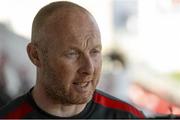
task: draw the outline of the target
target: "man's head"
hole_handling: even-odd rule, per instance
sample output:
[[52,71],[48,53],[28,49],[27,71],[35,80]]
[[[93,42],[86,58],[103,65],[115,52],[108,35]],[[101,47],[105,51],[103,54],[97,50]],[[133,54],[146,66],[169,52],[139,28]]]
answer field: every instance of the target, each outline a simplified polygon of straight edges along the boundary
[[101,67],[101,41],[99,29],[97,24],[92,15],[85,9],[73,3],[64,1],[62,2],[55,2],[48,5],[42,8],[35,17],[33,22],[32,31],[32,39],[31,43],[27,47],[28,54],[32,62],[36,65],[37,69],[37,86],[42,87],[45,91],[46,95],[55,101],[58,101],[63,104],[82,104],[87,102],[91,97],[95,89],[100,77]]

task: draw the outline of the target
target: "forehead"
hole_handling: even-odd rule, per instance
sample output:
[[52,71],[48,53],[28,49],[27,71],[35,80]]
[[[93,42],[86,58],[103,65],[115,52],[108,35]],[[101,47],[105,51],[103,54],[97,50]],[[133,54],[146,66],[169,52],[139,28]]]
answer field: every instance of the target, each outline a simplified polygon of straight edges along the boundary
[[92,16],[88,14],[83,11],[78,11],[78,10],[75,12],[70,10],[64,10],[68,13],[62,15],[62,10],[61,12],[57,11],[53,16],[48,19],[49,23],[47,24],[46,25],[45,33],[47,36],[51,41],[52,42],[56,44],[66,45],[68,44],[73,45],[77,44],[79,45],[85,43],[85,42],[90,44],[101,44],[100,38],[100,34],[99,29],[95,21]]
[[101,42],[99,37],[95,34],[92,32],[88,32],[87,34],[83,34],[83,33],[78,36],[76,35],[73,36],[73,35],[67,38],[66,41],[64,38],[64,41],[60,41],[61,44],[65,46],[75,46],[75,47],[84,49],[85,48],[90,48],[98,45],[101,46]]
[[101,42],[100,37],[95,33],[97,32],[91,31],[88,32],[84,31],[79,32],[69,31],[68,35],[62,36],[58,36],[55,41],[54,44],[54,48],[61,49],[76,48],[84,50],[85,49],[89,48],[91,49],[93,47],[97,46],[101,46]]

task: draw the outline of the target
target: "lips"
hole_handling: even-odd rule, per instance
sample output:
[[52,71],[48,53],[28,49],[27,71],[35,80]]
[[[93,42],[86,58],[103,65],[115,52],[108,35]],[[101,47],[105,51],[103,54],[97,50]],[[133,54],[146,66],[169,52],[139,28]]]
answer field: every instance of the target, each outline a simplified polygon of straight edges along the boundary
[[74,82],[73,84],[81,87],[85,87],[89,85],[88,84],[91,82],[89,81],[85,82]]

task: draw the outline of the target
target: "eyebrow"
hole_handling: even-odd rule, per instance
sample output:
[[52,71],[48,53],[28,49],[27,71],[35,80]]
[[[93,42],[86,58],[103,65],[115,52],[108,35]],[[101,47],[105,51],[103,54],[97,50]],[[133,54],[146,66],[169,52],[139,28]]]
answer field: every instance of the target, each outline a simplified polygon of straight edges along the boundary
[[102,49],[102,45],[99,44],[94,47],[94,48],[98,48]]

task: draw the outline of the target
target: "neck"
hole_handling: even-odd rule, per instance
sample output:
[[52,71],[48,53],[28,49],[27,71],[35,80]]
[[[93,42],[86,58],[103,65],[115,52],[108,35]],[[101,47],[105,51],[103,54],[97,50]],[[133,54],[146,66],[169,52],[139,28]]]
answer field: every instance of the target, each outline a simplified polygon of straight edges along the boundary
[[85,108],[86,104],[81,104],[65,105],[58,103],[55,102],[47,96],[43,89],[42,89],[39,87],[35,86],[32,92],[32,97],[33,95],[34,100],[38,106],[39,107],[43,110],[46,111],[46,112],[56,116],[63,117],[70,117],[78,114]]

